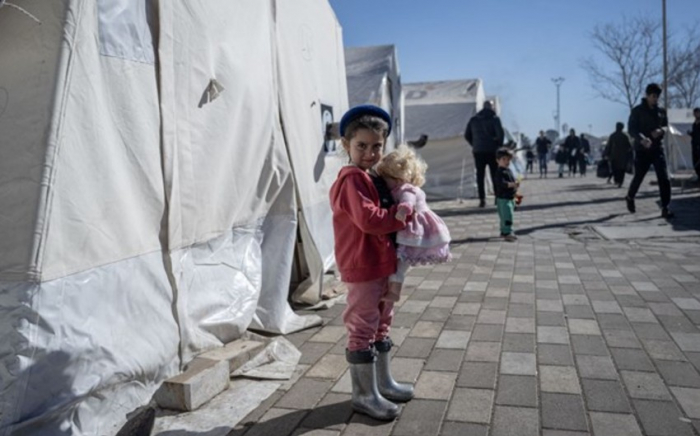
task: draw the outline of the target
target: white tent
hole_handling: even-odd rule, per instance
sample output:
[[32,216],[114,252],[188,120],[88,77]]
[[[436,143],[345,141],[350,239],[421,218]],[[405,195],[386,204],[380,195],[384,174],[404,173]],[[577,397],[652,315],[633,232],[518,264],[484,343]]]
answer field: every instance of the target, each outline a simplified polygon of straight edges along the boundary
[[464,138],[464,132],[469,119],[482,108],[485,97],[482,81],[478,79],[466,80],[415,83],[403,85],[406,102],[405,110],[406,114],[405,137],[408,141],[417,139],[422,134],[428,134],[428,142],[424,147],[418,150],[428,165],[424,190],[430,199],[447,199],[475,197],[475,182],[473,158],[471,148]]
[[694,121],[693,111],[690,107],[683,109],[668,109],[668,115],[669,129],[671,134],[668,140],[669,149],[667,149],[669,170],[672,175],[683,173],[694,173],[694,165],[692,159],[692,152],[691,139],[687,132],[692,129],[692,125]]
[[14,0],[0,8],[0,226],[0,430],[1,435],[110,435],[124,422],[126,413],[148,401],[160,382],[178,372],[197,353],[237,338],[249,327],[287,333],[320,321],[295,315],[287,303],[292,259],[299,221],[305,256],[317,273],[332,263],[332,231],[326,190],[336,175],[337,164],[323,138],[322,106],[337,116],[348,108],[340,28],[326,0],[283,1],[235,0],[136,2],[126,0]]
[[392,116],[393,122],[392,133],[387,140],[386,148],[391,151],[396,145],[403,142],[404,126],[404,102],[396,47],[392,45],[381,45],[383,46],[354,47],[345,49],[345,63],[348,87],[349,101],[351,107],[363,104],[372,104],[383,108]]

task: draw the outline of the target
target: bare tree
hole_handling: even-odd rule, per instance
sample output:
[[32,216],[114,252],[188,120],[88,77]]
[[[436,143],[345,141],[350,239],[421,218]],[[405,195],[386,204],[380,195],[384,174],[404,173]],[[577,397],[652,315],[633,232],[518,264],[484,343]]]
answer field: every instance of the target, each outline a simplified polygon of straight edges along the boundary
[[593,87],[598,94],[605,99],[627,105],[630,109],[635,106],[642,95],[647,84],[658,79],[660,75],[662,62],[661,24],[659,21],[645,18],[625,18],[621,24],[610,23],[601,25],[596,25],[590,35],[596,49],[610,62],[603,65],[593,56],[582,60],[581,66],[588,73]]
[[683,36],[674,38],[674,41],[669,50],[669,70],[668,74],[669,96],[670,107],[693,108],[700,99],[700,39],[696,26],[693,28],[688,28]]

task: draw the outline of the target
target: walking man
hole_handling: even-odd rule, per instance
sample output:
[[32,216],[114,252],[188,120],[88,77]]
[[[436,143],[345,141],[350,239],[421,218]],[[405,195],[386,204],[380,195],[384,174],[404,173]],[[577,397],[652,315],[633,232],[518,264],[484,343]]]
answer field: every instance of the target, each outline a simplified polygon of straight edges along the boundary
[[569,176],[574,175],[575,177],[578,163],[578,157],[580,146],[580,141],[576,134],[575,129],[571,128],[569,134],[564,143],[564,147],[567,153],[567,160],[569,172]]
[[500,119],[493,109],[493,104],[489,101],[485,101],[482,110],[470,119],[467,125],[464,136],[467,141],[472,147],[476,171],[477,183],[479,199],[479,207],[485,207],[485,189],[484,182],[486,165],[489,167],[492,183],[494,183],[497,168],[496,151],[503,145],[504,137],[504,133]]
[[544,177],[545,179],[547,176],[548,154],[550,150],[552,144],[550,140],[545,135],[544,131],[539,131],[539,136],[536,140],[536,150],[538,159],[540,178]]
[[671,188],[663,145],[664,132],[663,127],[667,126],[667,117],[666,110],[658,106],[659,97],[662,91],[659,85],[651,82],[646,88],[645,95],[640,104],[632,109],[628,123],[628,130],[634,142],[635,156],[634,164],[635,172],[626,197],[627,207],[630,213],[636,212],[635,199],[636,194],[643,180],[652,164],[656,173],[659,189],[662,210],[660,215],[664,218],[673,218],[674,214],[669,209],[671,197]]
[[620,188],[624,182],[625,172],[627,166],[627,162],[632,149],[628,136],[623,131],[624,125],[621,121],[616,124],[616,131],[609,137],[606,148],[604,152],[604,156],[610,164],[611,174],[615,184]]

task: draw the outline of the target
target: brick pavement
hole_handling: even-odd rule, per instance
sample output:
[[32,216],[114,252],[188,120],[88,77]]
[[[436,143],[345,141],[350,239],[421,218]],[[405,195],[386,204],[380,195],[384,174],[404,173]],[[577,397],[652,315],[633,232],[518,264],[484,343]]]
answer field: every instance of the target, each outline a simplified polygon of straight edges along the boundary
[[[669,224],[659,218],[657,187],[648,185],[652,174],[641,188],[635,216],[626,212],[622,191],[589,174],[587,178],[541,179],[531,176],[523,183],[524,204],[516,213],[517,242],[509,243],[498,238],[498,223],[494,205],[478,210],[475,201],[432,203],[452,230],[454,262],[444,265],[416,268],[410,272],[401,301],[397,305],[394,326],[394,374],[397,379],[416,383],[415,399],[407,404],[398,420],[384,424],[350,411],[350,380],[343,354],[345,337],[341,316],[343,304],[318,313],[324,318],[324,326],[287,336],[303,352],[297,378],[284,386],[241,422],[231,436],[473,435],[478,436],[679,436],[700,434],[700,238],[682,233],[686,229],[700,230],[700,191],[696,188],[680,193],[674,188],[674,207],[679,217]],[[637,229],[650,226],[672,229],[672,236],[606,240],[593,227],[614,225]]]

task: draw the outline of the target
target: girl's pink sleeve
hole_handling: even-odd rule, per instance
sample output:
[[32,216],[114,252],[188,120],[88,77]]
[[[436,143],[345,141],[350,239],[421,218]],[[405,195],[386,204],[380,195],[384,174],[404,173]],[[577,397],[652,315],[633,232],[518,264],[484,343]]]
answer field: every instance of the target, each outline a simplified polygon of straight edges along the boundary
[[404,228],[405,224],[394,217],[397,211],[397,207],[393,206],[388,209],[383,209],[374,203],[368,191],[369,188],[361,181],[351,177],[347,177],[343,186],[341,195],[338,199],[338,207],[346,212],[354,223],[362,232],[377,235],[381,235],[395,232]]

